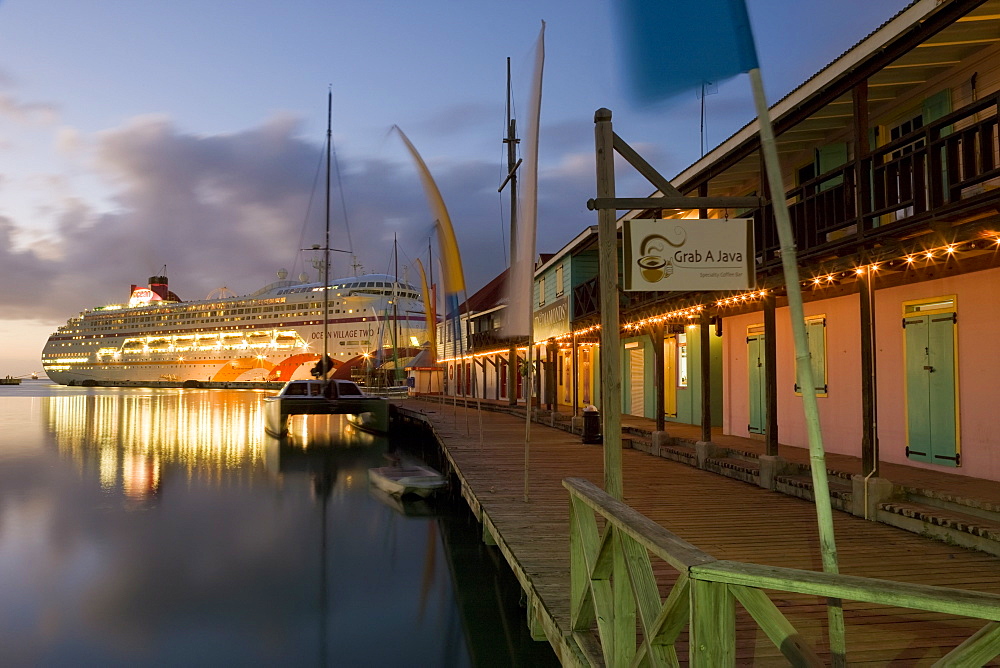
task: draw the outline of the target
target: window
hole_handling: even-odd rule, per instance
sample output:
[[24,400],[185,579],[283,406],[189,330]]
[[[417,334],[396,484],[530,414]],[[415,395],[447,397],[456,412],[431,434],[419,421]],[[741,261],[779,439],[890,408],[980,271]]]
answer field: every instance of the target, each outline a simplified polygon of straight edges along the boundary
[[[828,396],[826,352],[826,316],[812,316],[805,319],[807,339],[815,388],[816,396],[824,397]],[[801,394],[801,388],[798,382],[798,375],[796,371],[796,380],[794,388],[796,394]]]
[[541,276],[538,280],[538,306],[544,306],[546,302],[545,299],[545,277]]
[[556,297],[561,297],[564,293],[564,265],[561,264],[556,267],[555,274],[555,283]]

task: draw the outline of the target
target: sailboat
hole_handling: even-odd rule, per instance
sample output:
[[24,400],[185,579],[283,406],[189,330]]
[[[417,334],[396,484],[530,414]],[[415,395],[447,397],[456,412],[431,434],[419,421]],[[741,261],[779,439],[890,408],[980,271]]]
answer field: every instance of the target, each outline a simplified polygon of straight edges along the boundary
[[[323,251],[323,281],[319,289],[323,294],[322,304],[323,314],[323,353],[311,373],[315,380],[294,379],[287,382],[276,396],[266,398],[266,430],[270,435],[280,438],[287,434],[288,418],[294,414],[346,414],[350,422],[360,429],[380,433],[388,432],[388,406],[383,398],[366,395],[356,383],[350,380],[330,377],[335,367],[329,351],[330,298],[332,289],[343,287],[338,283],[337,287],[330,283],[330,252],[334,250],[330,245],[330,185],[332,142],[332,90],[328,95],[328,118],[326,156],[325,242],[323,247],[311,249]],[[359,289],[380,281],[366,281],[361,284],[355,284]]]

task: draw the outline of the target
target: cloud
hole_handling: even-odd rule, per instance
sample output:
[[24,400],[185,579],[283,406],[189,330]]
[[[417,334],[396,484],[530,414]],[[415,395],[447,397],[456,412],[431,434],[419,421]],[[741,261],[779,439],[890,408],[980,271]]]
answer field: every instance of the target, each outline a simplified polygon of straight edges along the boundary
[[0,115],[21,124],[40,125],[52,125],[58,118],[57,108],[53,105],[42,103],[27,103],[21,102],[9,95],[0,95]]
[[[165,266],[172,288],[183,299],[198,300],[224,285],[238,294],[247,294],[271,281],[280,267],[294,277],[305,271],[316,275],[302,249],[323,241],[323,148],[302,138],[298,121],[285,115],[236,133],[199,136],[181,131],[167,116],[136,117],[120,127],[89,136],[65,127],[58,130],[61,139],[92,160],[87,178],[98,180],[109,194],[99,203],[73,190],[75,182],[64,178],[38,179],[48,187],[45,217],[57,222],[48,233],[22,219],[0,218],[0,305],[6,317],[61,321],[85,308],[124,301],[132,283],[141,284]],[[332,179],[331,246],[352,249],[367,272],[393,272],[393,236],[398,240],[400,273],[406,265],[410,282],[417,282],[412,260],[425,255],[433,223],[416,172],[403,155],[339,159],[340,179]],[[499,167],[486,161],[437,159],[431,166],[452,215],[471,293],[505,269],[505,247],[509,240],[508,195],[497,193]],[[540,217],[545,221],[538,250],[555,250],[594,218],[584,205],[593,188],[593,168],[567,177],[558,170],[541,172]],[[349,256],[333,254],[335,275],[351,274]]]
[[458,134],[471,130],[479,131],[484,127],[488,127],[492,124],[498,125],[497,134],[502,130],[502,118],[498,117],[496,106],[483,103],[467,103],[450,105],[438,110],[432,115],[419,120],[412,124],[413,129],[425,132],[429,137],[440,138],[453,137]]

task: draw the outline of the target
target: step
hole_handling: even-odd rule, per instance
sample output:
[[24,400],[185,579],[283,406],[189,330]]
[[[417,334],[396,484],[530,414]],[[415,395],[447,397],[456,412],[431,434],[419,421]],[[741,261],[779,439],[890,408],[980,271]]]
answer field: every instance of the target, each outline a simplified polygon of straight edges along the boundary
[[[803,469],[798,473],[775,476],[776,491],[808,500],[813,501],[814,497],[812,476],[808,469]],[[852,500],[852,483],[850,477],[840,472],[828,471],[828,485],[831,501],[831,507],[835,509],[850,512]]]
[[1000,556],[1000,522],[988,520],[978,516],[957,511],[953,509],[906,500],[897,500],[878,504],[878,521],[950,543]]
[[759,462],[755,459],[749,459],[736,455],[726,455],[717,457],[710,457],[705,462],[705,469],[753,484],[758,485],[760,478],[760,471]]

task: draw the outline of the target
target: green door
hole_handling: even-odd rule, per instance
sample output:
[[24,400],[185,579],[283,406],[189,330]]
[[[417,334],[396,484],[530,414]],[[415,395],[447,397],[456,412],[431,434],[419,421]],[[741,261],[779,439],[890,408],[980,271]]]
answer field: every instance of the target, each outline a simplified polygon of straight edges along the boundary
[[948,466],[959,466],[955,376],[955,313],[937,313],[904,318],[906,369],[907,457],[913,460]]
[[747,337],[748,349],[749,403],[749,417],[748,432],[762,434],[766,432],[766,387],[764,334],[752,335]]

